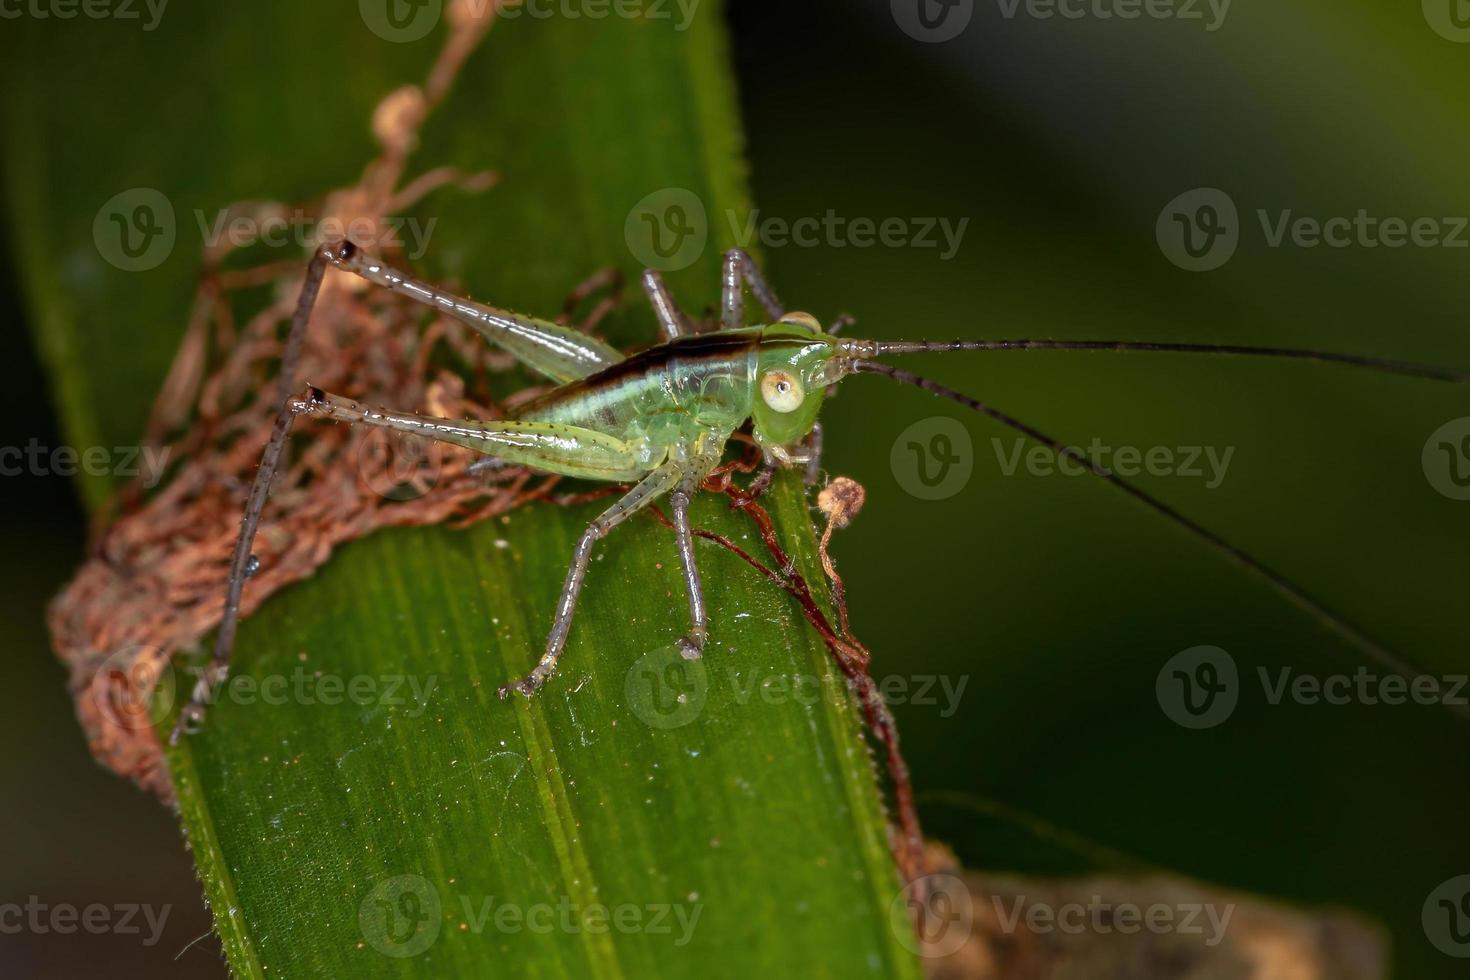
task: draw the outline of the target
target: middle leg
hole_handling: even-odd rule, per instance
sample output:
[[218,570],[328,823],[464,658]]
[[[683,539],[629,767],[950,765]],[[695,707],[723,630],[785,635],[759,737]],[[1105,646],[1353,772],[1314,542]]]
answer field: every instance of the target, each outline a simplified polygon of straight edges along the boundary
[[671,341],[682,335],[698,332],[694,325],[677,304],[662,276],[656,269],[645,269],[642,276],[642,284],[660,326],[660,332],[664,341]]
[[531,672],[518,681],[501,686],[497,692],[502,700],[515,690],[529,698],[539,689],[554,670],[565,646],[594,545],[616,526],[680,484],[687,477],[688,465],[680,460],[669,460],[648,474],[624,496],[590,523],[578,541],[557,605],[552,627],[547,639],[543,656]]
[[772,322],[778,320],[784,315],[785,310],[754,260],[743,249],[733,248],[725,253],[722,277],[721,326],[725,330],[744,326],[744,302],[743,287],[748,285]]
[[695,559],[692,530],[689,519],[689,506],[700,481],[689,474],[669,496],[676,538],[690,611],[691,626],[689,632],[678,641],[678,648],[683,658],[691,660],[700,658],[708,636],[708,620],[700,573]]

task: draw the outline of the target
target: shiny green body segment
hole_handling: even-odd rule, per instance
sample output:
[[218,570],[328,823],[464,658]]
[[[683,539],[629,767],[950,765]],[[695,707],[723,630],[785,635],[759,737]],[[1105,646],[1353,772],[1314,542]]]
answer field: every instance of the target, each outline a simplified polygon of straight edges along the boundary
[[[365,408],[347,399],[321,392],[317,406],[306,405],[303,411],[357,423],[389,428],[465,447],[508,462],[570,477],[622,482],[638,479],[683,452],[713,465],[731,434],[752,418],[757,441],[768,450],[789,455],[797,450],[794,445],[814,424],[826,385],[836,380],[830,366],[839,341],[831,336],[780,323],[684,336],[644,350],[584,378],[557,387],[522,407],[511,420],[457,421]],[[761,380],[777,371],[796,377],[805,393],[794,411],[774,412],[758,394]]]
[[[754,415],[774,417],[757,419],[758,439],[781,444],[801,438],[815,420],[828,374],[826,365],[835,351],[836,339],[780,324],[684,336],[646,350],[583,379],[559,387],[523,407],[515,416],[519,420],[578,427],[616,436],[645,457],[651,465],[675,445],[708,436],[723,442]],[[776,369],[786,369],[800,377],[807,395],[794,413],[767,412],[758,392],[760,377]]]

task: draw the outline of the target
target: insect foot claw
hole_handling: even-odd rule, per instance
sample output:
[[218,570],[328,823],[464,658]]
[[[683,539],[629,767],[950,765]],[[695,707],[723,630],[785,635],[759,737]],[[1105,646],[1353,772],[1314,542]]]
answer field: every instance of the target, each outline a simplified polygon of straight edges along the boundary
[[504,701],[513,691],[522,694],[528,699],[535,693],[539,686],[530,676],[517,681],[500,686],[497,690],[497,696]]
[[177,745],[182,735],[192,735],[198,733],[202,728],[205,712],[202,705],[190,703],[183,708],[170,735],[169,742],[170,746]]
[[691,633],[677,640],[677,645],[680,655],[687,660],[696,660],[701,658],[706,638],[702,633]]

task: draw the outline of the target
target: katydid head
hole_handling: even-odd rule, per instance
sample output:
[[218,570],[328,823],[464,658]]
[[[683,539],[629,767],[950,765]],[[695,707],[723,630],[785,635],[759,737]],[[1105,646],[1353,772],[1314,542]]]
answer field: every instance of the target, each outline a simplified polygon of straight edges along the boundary
[[828,386],[840,379],[837,338],[824,333],[815,317],[806,313],[792,312],[762,329],[757,357],[752,415],[754,437],[762,448],[780,460],[812,430]]

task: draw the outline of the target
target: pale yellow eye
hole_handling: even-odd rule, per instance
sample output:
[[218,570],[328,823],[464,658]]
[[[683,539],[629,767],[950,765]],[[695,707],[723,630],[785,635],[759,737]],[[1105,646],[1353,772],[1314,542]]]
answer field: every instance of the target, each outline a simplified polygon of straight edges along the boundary
[[785,314],[780,318],[780,323],[802,327],[814,333],[818,333],[822,330],[819,321],[810,313],[798,311],[793,311]]
[[763,399],[769,407],[778,412],[788,413],[798,409],[804,399],[804,391],[800,381],[795,375],[783,370],[773,370],[766,373],[761,380],[761,391]]

